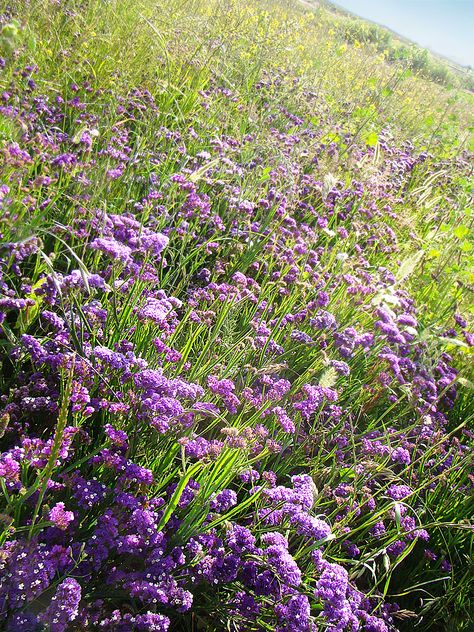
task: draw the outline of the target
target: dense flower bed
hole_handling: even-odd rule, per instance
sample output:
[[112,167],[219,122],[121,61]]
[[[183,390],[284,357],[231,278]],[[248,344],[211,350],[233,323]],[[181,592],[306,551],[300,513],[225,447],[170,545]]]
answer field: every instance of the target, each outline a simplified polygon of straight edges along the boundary
[[[238,95],[216,82],[201,92],[194,123],[167,126],[152,93],[141,87],[111,95],[94,85],[92,76],[59,92],[42,83],[41,68],[0,60],[6,78],[0,102],[0,117],[15,129],[15,137],[3,143],[0,192],[2,244],[0,313],[3,374],[1,385],[0,627],[11,632],[82,630],[362,630],[380,632],[397,629],[414,605],[397,576],[428,582],[449,581],[469,546],[470,527],[460,525],[451,549],[439,524],[451,522],[449,506],[468,519],[472,492],[472,435],[456,408],[458,367],[446,349],[446,339],[467,350],[474,340],[464,316],[451,308],[449,326],[426,322],[405,281],[418,263],[416,257],[403,261],[396,229],[404,200],[413,194],[413,183],[444,165],[409,143],[398,144],[387,128],[380,136],[377,151],[345,133],[346,156],[325,136],[333,121],[321,108],[319,126],[279,104],[280,82],[265,76],[257,86],[265,128],[273,145],[268,156],[260,155],[257,132],[232,136],[215,124],[216,103],[242,108]],[[457,158],[457,173],[469,171],[468,156]],[[347,165],[344,174],[330,175],[338,160]],[[448,198],[455,185],[447,174],[443,186]]]

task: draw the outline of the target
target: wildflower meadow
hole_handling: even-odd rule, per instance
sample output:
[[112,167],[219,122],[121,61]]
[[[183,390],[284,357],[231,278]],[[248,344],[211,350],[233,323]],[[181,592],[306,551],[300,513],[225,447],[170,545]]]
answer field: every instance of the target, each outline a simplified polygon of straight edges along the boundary
[[281,0],[0,0],[0,630],[7,632],[167,632],[470,631],[474,621],[474,336],[473,93],[457,81],[436,82],[386,53],[380,42],[345,37],[344,19],[323,5]]

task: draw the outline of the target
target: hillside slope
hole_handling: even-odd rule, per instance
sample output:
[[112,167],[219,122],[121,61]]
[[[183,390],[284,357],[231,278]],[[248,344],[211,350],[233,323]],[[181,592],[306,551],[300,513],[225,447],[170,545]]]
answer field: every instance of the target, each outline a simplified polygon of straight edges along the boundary
[[474,616],[473,518],[474,244],[472,201],[472,96],[463,89],[437,84],[386,58],[374,42],[350,42],[329,10],[284,1],[198,0],[129,3],[125,0],[0,1],[0,345],[0,628],[9,632],[126,631],[220,631],[421,630],[468,631]]

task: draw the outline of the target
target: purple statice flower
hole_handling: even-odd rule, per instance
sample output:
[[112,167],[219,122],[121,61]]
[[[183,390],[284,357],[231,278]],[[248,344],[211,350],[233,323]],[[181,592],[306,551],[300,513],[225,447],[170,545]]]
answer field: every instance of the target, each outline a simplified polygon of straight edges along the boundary
[[254,344],[257,349],[266,349],[268,353],[276,354],[280,354],[284,353],[284,348],[271,338],[272,332],[264,321],[258,321],[254,320],[251,324],[255,330]]
[[334,334],[334,341],[342,357],[347,358],[352,357],[356,346],[357,335],[358,335],[355,329],[351,327],[349,327],[344,330]]
[[134,381],[136,388],[143,389],[150,391],[154,391],[162,393],[172,394],[168,392],[169,382],[163,374],[161,369],[146,369],[141,371],[134,376]]
[[317,313],[315,317],[310,320],[310,326],[318,330],[335,329],[337,328],[337,323],[336,319],[332,313],[322,310]]
[[379,521],[370,529],[369,533],[374,537],[379,538],[386,533],[386,529],[384,523],[381,521]]
[[389,632],[389,629],[386,624],[381,618],[371,615],[367,613],[362,613],[361,619],[363,619],[365,632]]
[[234,596],[231,603],[231,610],[229,611],[231,615],[236,615],[243,618],[248,621],[254,621],[260,612],[261,606],[253,596],[243,591],[237,591]]
[[329,296],[326,292],[322,291],[321,290],[318,294],[316,301],[317,305],[321,307],[326,307],[329,303]]
[[122,473],[121,477],[128,482],[143,485],[151,485],[153,481],[153,475],[152,471],[129,460],[123,460],[118,468]]
[[69,170],[76,165],[78,160],[76,156],[72,153],[64,153],[60,154],[51,160],[51,165],[56,166],[60,168],[65,170]]
[[163,375],[161,370],[155,370],[147,369],[135,375],[134,380],[137,387],[164,395],[193,401],[204,396],[204,389],[200,386],[196,384],[187,382],[180,378],[172,379],[168,379]]
[[280,407],[276,407],[272,409],[277,419],[279,424],[284,432],[290,434],[294,433],[296,429],[295,425],[286,412],[284,408]]
[[90,508],[99,503],[105,498],[108,488],[96,479],[92,479],[86,480],[77,473],[74,473],[67,482],[67,483],[71,488],[73,495],[80,507],[85,509]]
[[81,588],[78,582],[74,578],[69,578],[62,581],[59,585],[51,602],[45,613],[41,615],[41,621],[48,625],[48,629],[52,632],[65,632],[69,626],[70,622],[74,620],[77,616],[81,597]]
[[393,343],[404,344],[405,338],[400,332],[398,327],[393,321],[387,322],[383,320],[379,320],[374,323],[374,327],[380,330],[381,333],[387,336],[388,340]]
[[223,402],[227,409],[231,414],[235,414],[237,412],[237,408],[240,404],[240,399],[234,394],[235,384],[229,379],[224,379],[220,380],[215,376],[209,375],[207,381],[208,386],[212,393],[221,397]]
[[21,341],[24,346],[30,354],[33,361],[37,363],[41,363],[45,361],[48,357],[48,353],[38,340],[34,336],[27,334],[21,335]]
[[93,355],[95,359],[100,361],[102,364],[107,366],[114,370],[125,372],[129,372],[135,363],[123,354],[117,351],[115,351],[103,346],[96,346],[93,350]]
[[118,447],[128,447],[128,436],[124,431],[115,429],[114,427],[107,423],[104,428],[106,435],[111,442]]
[[278,379],[271,384],[271,386],[266,394],[266,398],[270,400],[276,402],[281,400],[288,392],[291,388],[291,384],[288,380],[284,379]]
[[132,251],[130,247],[120,242],[113,238],[95,238],[89,245],[90,248],[102,252],[112,259],[117,259],[125,263],[131,261],[131,255]]
[[474,347],[474,334],[464,330],[463,333],[466,343],[469,347]]
[[301,390],[306,394],[306,399],[301,399],[301,401],[294,403],[293,406],[295,409],[300,411],[302,416],[306,421],[310,420],[312,414],[318,410],[326,400],[335,401],[338,399],[338,395],[336,391],[330,388],[318,385],[313,386],[309,384],[305,384]]
[[145,614],[137,615],[133,620],[134,629],[138,632],[167,632],[170,625],[170,621],[168,617],[156,613],[148,612]]
[[349,376],[350,372],[350,368],[349,366],[346,362],[342,361],[332,360],[330,364],[338,373],[346,377]]
[[377,440],[370,440],[363,436],[362,441],[363,453],[366,455],[377,455],[382,456],[390,452],[390,448]]
[[301,343],[306,344],[313,344],[314,342],[312,338],[308,334],[303,331],[296,329],[294,329],[291,333],[290,338],[291,336],[291,340]]
[[20,462],[13,458],[13,457],[9,452],[0,455],[0,476],[9,484],[14,484],[19,480],[20,470],[21,469]]
[[284,546],[276,545],[270,545],[264,552],[268,566],[272,570],[273,570],[284,583],[290,586],[299,586],[302,580],[301,572],[297,564],[289,552]]
[[389,487],[386,493],[391,498],[398,501],[402,500],[411,494],[413,490],[409,486],[405,485],[396,485],[394,484]]
[[452,568],[452,566],[449,561],[445,558],[441,561],[441,567],[444,572],[451,572]]
[[429,549],[425,549],[424,552],[424,557],[429,560],[432,561],[436,561],[438,557],[435,552]]
[[65,327],[65,323],[63,319],[53,312],[45,310],[41,314],[41,319],[48,323],[51,327],[57,331],[62,331]]
[[357,607],[360,603],[360,594],[353,590],[350,586],[347,571],[340,564],[330,563],[323,559],[322,554],[320,550],[315,550],[312,555],[317,570],[320,574],[319,578],[316,584],[315,596],[320,599],[323,605],[323,613],[326,619],[329,623],[329,629],[339,630],[343,630],[347,629],[356,630],[360,627]]
[[37,632],[39,623],[37,616],[30,612],[20,612],[15,614],[9,618],[6,628],[6,632]]
[[403,314],[399,316],[398,315],[397,322],[400,326],[401,325],[412,327],[417,327],[417,321],[415,317],[410,314]]
[[355,558],[360,555],[361,552],[358,546],[353,543],[349,541],[345,541],[344,540],[343,545],[346,551],[350,558]]
[[22,310],[35,304],[34,300],[30,299],[24,299],[18,298],[8,297],[0,299],[0,311],[15,310]]
[[314,501],[315,486],[312,478],[308,475],[303,474],[291,477],[293,488],[283,486],[279,486],[264,490],[263,494],[272,504],[277,505],[283,504],[285,513],[291,514],[299,510],[307,511],[312,508]]
[[454,319],[456,323],[460,327],[464,330],[467,326],[467,322],[465,318],[459,313],[455,313],[454,315]]
[[261,540],[265,545],[270,546],[274,545],[277,546],[281,546],[288,549],[288,540],[280,532],[274,531],[265,533],[261,536]]
[[239,525],[233,524],[227,535],[226,540],[228,546],[234,553],[241,554],[244,552],[251,553],[256,551],[256,539],[250,530],[245,527]]
[[387,547],[387,552],[394,557],[397,557],[403,553],[403,552],[406,548],[406,542],[405,542],[401,540],[397,540],[391,544]]
[[412,540],[416,538],[426,541],[430,539],[428,532],[424,529],[417,529],[415,519],[411,516],[406,516],[406,515],[401,518],[401,527],[407,534],[407,539]]
[[111,180],[115,180],[119,178],[123,175],[125,167],[123,164],[120,165],[114,168],[107,170],[106,175],[107,179]]
[[48,515],[49,520],[53,522],[56,527],[62,530],[66,530],[71,522],[74,520],[74,513],[71,511],[66,511],[65,506],[63,502],[58,502],[50,511]]
[[0,561],[0,594],[2,601],[6,599],[11,609],[15,610],[20,608],[34,599],[42,592],[47,589],[56,570],[56,565],[48,564],[46,547],[39,545],[36,538],[28,543],[24,540],[13,540],[2,547]]
[[[85,552],[87,553],[88,559],[94,570],[98,570],[101,566],[102,562],[106,560],[110,551],[116,547],[119,532],[118,527],[118,521],[111,509],[107,509],[102,516],[98,518],[96,525],[92,534],[85,546]],[[125,500],[117,494],[116,499],[117,503]],[[133,504],[129,496],[129,505]]]
[[72,392],[70,400],[72,404],[72,411],[75,412],[84,411],[82,412],[91,413],[95,411],[94,407],[87,406],[90,402],[90,395],[88,389],[83,385],[74,380],[72,386]]
[[260,476],[259,472],[253,469],[249,468],[249,469],[242,471],[239,475],[239,477],[243,483],[247,484],[249,483],[253,483],[259,480]]
[[277,480],[277,476],[274,472],[270,470],[267,470],[262,473],[262,478],[270,487],[274,487],[276,484]]
[[169,242],[169,238],[161,233],[155,233],[145,229],[142,232],[140,239],[140,247],[151,253],[153,257],[158,257],[161,253],[167,246]]
[[[345,600],[348,587],[348,575],[346,570],[338,564],[333,564],[324,560],[318,563],[321,569],[321,574],[317,582],[316,587],[315,596],[334,605],[340,604]],[[316,564],[322,558],[315,556]],[[319,551],[314,553],[320,553]]]
[[226,512],[229,509],[237,504],[237,495],[234,490],[225,489],[218,493],[217,493],[215,497],[211,499],[210,504],[210,508],[214,511],[220,513]]
[[[108,290],[105,280],[100,274],[90,273],[76,269],[71,271],[71,273],[62,277],[58,273],[54,276],[50,275],[47,278],[47,283],[45,283],[45,288],[50,288],[48,291],[55,295],[57,290],[64,291],[79,290],[88,292],[87,285],[91,288],[104,291]],[[38,290],[42,293],[42,287]]]
[[243,286],[241,287],[246,287],[248,281],[246,276],[240,272],[237,271],[232,277],[232,280],[238,285]]
[[310,628],[310,605],[308,596],[300,594],[292,596],[286,604],[278,604],[275,609],[276,614],[280,625],[276,628],[276,632],[309,632]]
[[[178,507],[183,508],[187,507],[191,502],[197,495],[199,491],[200,487],[199,483],[198,483],[192,479],[190,479],[185,488],[181,494],[180,499],[179,497]],[[170,486],[170,487],[174,488],[174,485]]]
[[171,316],[175,314],[174,309],[176,307],[180,307],[181,303],[178,299],[156,298],[148,297],[145,303],[137,312],[137,317],[142,321],[150,321],[156,324],[161,325]]
[[391,452],[391,459],[396,462],[407,465],[411,464],[411,459],[409,451],[406,448],[398,447]]
[[151,425],[161,434],[167,432],[173,423],[179,420],[184,412],[184,408],[181,403],[176,398],[159,395],[156,393],[149,393],[141,400],[142,414],[145,414]]
[[208,440],[203,437],[197,437],[193,439],[189,439],[185,438],[179,441],[180,444],[184,446],[185,455],[190,458],[203,459],[208,458],[212,460],[217,458],[220,454],[224,446],[223,442],[216,440]]
[[295,512],[290,519],[290,524],[298,534],[303,535],[314,540],[321,540],[328,537],[331,532],[330,526],[325,522],[304,512]]

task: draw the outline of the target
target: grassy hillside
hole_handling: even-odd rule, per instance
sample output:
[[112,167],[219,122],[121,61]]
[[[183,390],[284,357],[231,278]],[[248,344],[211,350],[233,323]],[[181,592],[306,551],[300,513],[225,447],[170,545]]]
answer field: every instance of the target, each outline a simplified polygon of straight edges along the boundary
[[10,632],[104,630],[194,631],[469,630],[474,618],[473,540],[474,238],[472,205],[473,97],[465,88],[438,84],[387,57],[375,41],[348,40],[344,19],[323,7],[279,1],[166,0],[162,3],[92,0],[0,2],[0,345],[0,628]]
[[386,27],[367,20],[362,19],[334,3],[324,0],[307,0],[307,6],[315,8],[321,6],[333,13],[333,19],[341,36],[351,43],[375,44],[377,50],[383,53],[389,62],[401,64],[433,82],[449,87],[455,87],[474,92],[474,71],[472,67],[459,64],[437,53],[428,50]]

